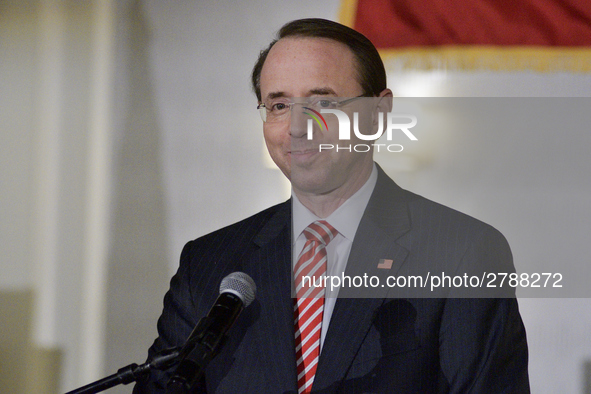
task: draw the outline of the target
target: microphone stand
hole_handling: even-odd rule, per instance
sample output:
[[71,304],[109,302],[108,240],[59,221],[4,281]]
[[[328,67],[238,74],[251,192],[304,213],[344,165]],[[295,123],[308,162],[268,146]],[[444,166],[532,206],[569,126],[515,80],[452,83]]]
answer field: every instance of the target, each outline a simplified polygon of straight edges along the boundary
[[120,369],[114,374],[74,390],[65,394],[93,394],[98,393],[120,384],[127,384],[136,381],[148,373],[153,369],[162,370],[167,369],[179,362],[180,347],[176,347],[161,351],[145,363],[138,366],[135,362]]

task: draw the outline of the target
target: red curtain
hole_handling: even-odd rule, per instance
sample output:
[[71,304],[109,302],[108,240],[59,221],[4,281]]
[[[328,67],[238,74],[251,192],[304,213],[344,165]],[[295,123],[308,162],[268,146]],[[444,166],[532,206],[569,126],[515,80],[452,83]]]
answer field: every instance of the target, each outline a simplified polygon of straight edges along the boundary
[[552,46],[574,47],[591,46],[591,0],[357,0],[357,7],[353,21],[353,27],[365,35],[380,49],[418,46],[467,45]]

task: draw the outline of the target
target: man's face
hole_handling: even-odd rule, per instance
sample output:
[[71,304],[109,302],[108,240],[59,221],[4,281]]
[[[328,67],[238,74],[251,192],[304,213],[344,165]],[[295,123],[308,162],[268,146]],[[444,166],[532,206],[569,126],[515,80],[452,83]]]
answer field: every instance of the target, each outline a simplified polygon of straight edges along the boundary
[[[307,118],[302,113],[302,105],[296,105],[285,119],[279,122],[264,122],[264,135],[267,147],[272,158],[281,170],[291,181],[294,192],[310,195],[325,194],[340,190],[346,195],[348,190],[358,188],[361,177],[366,179],[373,162],[371,152],[365,153],[329,150],[318,151],[318,143],[336,143],[338,129],[335,116],[331,115],[326,116],[331,135],[315,127],[313,142],[307,139]],[[278,41],[269,52],[261,72],[260,84],[262,101],[267,105],[278,97],[290,98],[327,97],[356,97],[362,95],[363,91],[357,80],[354,55],[347,46],[332,40],[319,38],[286,38]],[[347,144],[356,142],[351,139]]]

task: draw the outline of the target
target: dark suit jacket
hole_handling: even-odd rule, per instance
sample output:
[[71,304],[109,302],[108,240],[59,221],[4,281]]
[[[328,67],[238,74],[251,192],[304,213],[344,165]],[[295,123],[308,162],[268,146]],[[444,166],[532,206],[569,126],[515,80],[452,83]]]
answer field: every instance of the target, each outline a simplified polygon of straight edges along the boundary
[[[455,290],[433,293],[437,298],[406,298],[405,289],[379,288],[368,298],[340,298],[359,296],[356,289],[341,289],[322,350],[313,389],[317,393],[529,393],[527,365],[528,356],[525,332],[515,298],[456,298]],[[165,297],[163,313],[158,322],[159,336],[149,351],[150,355],[165,348],[182,345],[200,318],[206,314],[218,295],[218,288],[222,278],[234,271],[242,271],[250,275],[257,285],[257,298],[241,315],[229,332],[230,340],[206,369],[205,384],[208,393],[297,393],[291,289],[291,205],[289,201],[261,212],[247,219],[188,243],[182,252],[180,266]],[[347,275],[376,275],[385,281],[386,275],[407,275],[422,272],[453,274],[514,271],[511,252],[503,236],[489,225],[400,188],[379,169],[378,181],[355,237],[346,271]],[[163,392],[169,373],[153,373],[148,380],[137,385],[134,393]],[[388,270],[376,268],[381,258],[393,260],[392,268]]]

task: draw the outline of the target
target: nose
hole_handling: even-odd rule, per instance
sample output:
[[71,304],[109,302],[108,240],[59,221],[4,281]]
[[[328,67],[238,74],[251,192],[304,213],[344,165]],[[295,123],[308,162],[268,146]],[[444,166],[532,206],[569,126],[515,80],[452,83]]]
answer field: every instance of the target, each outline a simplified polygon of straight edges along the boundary
[[306,136],[307,132],[307,126],[309,117],[304,114],[303,104],[294,103],[291,109],[290,120],[290,135],[294,138],[300,138]]

